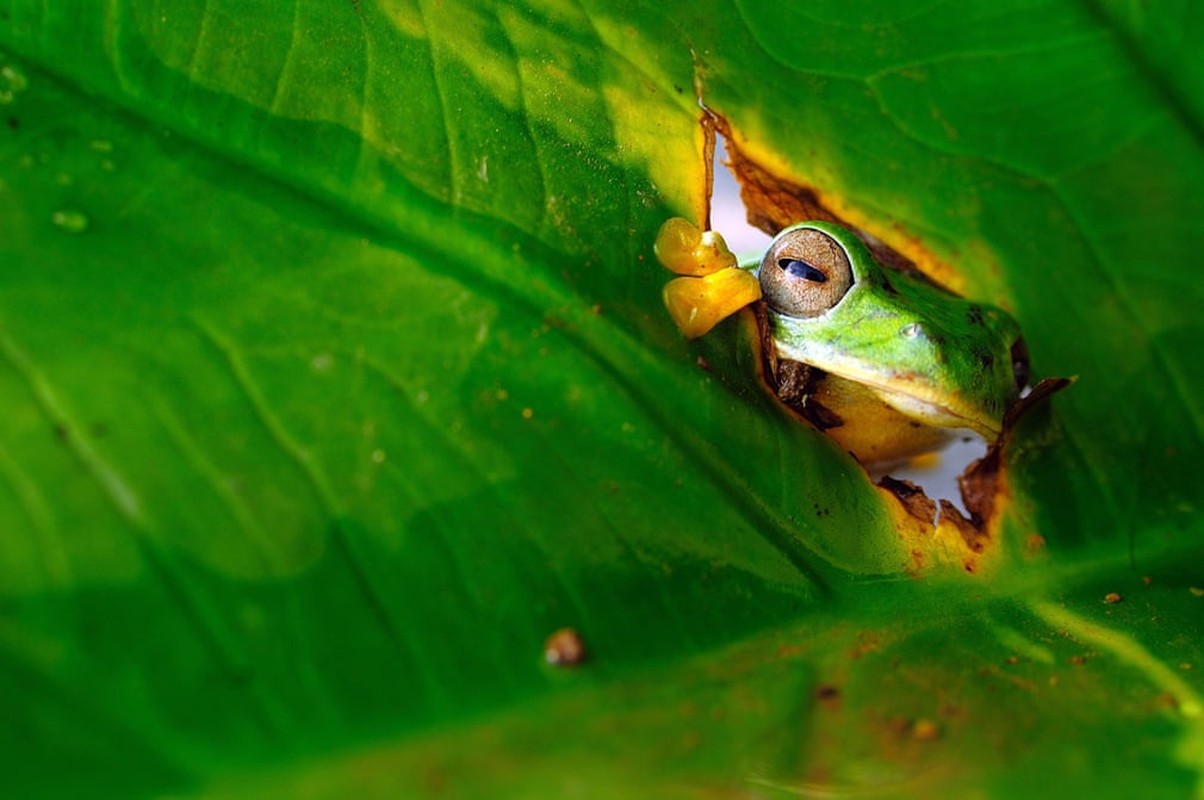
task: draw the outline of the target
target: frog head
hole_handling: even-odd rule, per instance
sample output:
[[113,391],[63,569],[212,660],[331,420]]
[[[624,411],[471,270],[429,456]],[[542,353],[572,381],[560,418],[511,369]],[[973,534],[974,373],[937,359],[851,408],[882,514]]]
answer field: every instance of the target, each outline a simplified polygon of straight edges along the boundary
[[958,297],[919,277],[883,268],[856,235],[834,224],[813,221],[789,226],[776,236],[760,262],[748,265],[758,277],[767,310],[769,332],[779,358],[802,362],[870,389],[889,406],[923,425],[945,428],[968,428],[991,440],[1000,434],[1004,413],[1027,382],[1027,357],[1016,321],[1000,308]]

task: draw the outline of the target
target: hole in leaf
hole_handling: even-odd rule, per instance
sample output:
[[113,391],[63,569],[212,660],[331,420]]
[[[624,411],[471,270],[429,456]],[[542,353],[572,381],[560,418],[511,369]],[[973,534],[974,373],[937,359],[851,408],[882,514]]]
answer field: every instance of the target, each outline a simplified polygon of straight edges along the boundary
[[988,444],[979,437],[968,435],[952,442],[942,450],[935,454],[933,459],[915,459],[900,466],[880,472],[871,470],[871,476],[876,479],[886,475],[899,480],[906,480],[922,488],[927,496],[936,501],[946,500],[953,504],[962,514],[969,516],[970,512],[961,495],[958,479],[973,462],[986,455]]
[[[940,515],[940,501],[946,500],[968,519],[972,514],[963,499],[957,480],[968,467],[986,454],[988,444],[977,436],[969,435],[952,440],[949,446],[927,458],[914,459],[900,466],[884,470],[869,470],[869,475],[876,481],[886,476],[915,484],[931,500],[938,516],[926,522],[936,522]],[[747,162],[728,157],[726,135],[715,135],[712,195],[709,202],[713,228],[723,234],[727,244],[741,261],[765,251],[773,237],[749,222],[749,212],[740,193],[740,182],[731,168],[733,161],[746,169]],[[894,266],[908,260],[897,254],[888,262]],[[769,217],[754,210],[754,217],[767,224]],[[875,255],[888,248],[876,240]],[[833,214],[816,214],[819,218],[834,219]],[[793,218],[790,222],[799,222],[814,217]],[[759,192],[753,192],[752,200],[764,196]],[[914,270],[914,266],[908,263],[905,269]]]

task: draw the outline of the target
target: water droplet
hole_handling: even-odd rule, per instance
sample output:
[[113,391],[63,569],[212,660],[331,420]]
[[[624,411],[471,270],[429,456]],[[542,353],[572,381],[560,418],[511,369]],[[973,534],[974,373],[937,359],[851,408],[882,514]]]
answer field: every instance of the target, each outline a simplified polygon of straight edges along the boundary
[[923,329],[919,323],[913,323],[903,327],[900,331],[900,334],[908,338],[915,338],[923,333]]
[[83,233],[89,226],[89,218],[82,212],[75,210],[64,210],[55,211],[52,217],[53,224],[67,232],[76,234]]

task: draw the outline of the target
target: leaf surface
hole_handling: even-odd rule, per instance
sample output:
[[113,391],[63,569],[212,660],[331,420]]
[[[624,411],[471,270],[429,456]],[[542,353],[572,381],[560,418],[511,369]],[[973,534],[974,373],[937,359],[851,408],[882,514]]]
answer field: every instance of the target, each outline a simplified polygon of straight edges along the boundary
[[[1201,454],[1198,283],[1204,167],[1187,45],[1151,34],[1166,21],[1057,2],[911,10],[815,4],[768,13],[752,4],[373,4],[39,5],[13,0],[0,9],[5,128],[0,128],[0,500],[6,767],[20,791],[344,795],[348,788],[473,795],[487,787],[516,796],[585,788],[604,796],[790,793],[812,787],[1118,793],[1138,784],[1178,796],[1201,785],[1199,490],[1191,468]],[[665,318],[650,242],[664,217],[701,214],[704,189],[697,97],[730,125],[734,145],[786,187],[808,186],[827,205],[967,292],[1014,309],[1041,375],[1079,375],[1080,382],[1024,424],[1008,457],[1004,510],[980,572],[961,576],[957,542],[929,542],[922,576],[884,496],[827,439],[787,417],[759,388],[745,319],[687,345]],[[541,664],[546,635],[567,624],[585,637],[591,665],[565,674]]]

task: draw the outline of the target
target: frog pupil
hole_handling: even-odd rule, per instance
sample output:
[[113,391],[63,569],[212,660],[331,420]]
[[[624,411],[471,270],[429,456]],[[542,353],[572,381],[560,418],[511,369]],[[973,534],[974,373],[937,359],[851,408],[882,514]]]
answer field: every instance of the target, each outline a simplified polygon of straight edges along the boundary
[[801,278],[818,283],[824,283],[828,279],[826,274],[812,265],[804,261],[797,259],[790,259],[784,258],[779,260],[778,264],[781,269],[796,278]]

